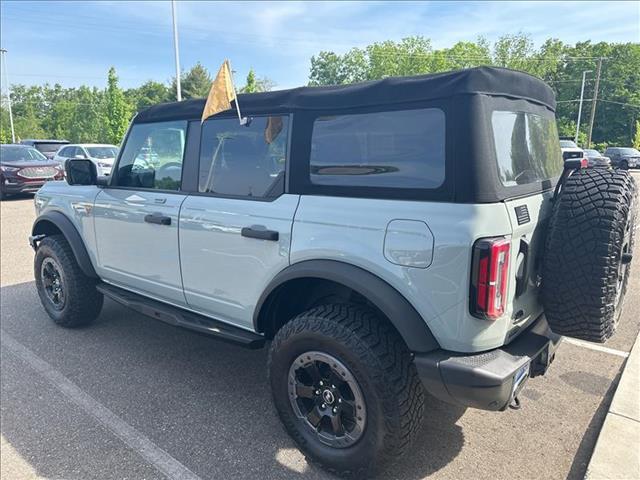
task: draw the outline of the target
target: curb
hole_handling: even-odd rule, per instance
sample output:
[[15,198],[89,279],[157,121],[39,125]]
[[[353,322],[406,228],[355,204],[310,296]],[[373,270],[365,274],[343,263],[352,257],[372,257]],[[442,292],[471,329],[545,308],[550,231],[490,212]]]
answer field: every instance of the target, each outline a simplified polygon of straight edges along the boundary
[[607,480],[640,479],[640,334],[639,334],[628,358],[598,438],[584,479],[593,480]]

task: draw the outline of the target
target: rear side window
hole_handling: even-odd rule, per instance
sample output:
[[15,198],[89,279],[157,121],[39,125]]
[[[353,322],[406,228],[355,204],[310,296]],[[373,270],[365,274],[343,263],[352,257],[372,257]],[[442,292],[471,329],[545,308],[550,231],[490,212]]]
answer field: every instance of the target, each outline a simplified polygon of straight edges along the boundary
[[201,136],[201,154],[199,172],[199,192],[233,196],[252,197],[276,197],[284,191],[284,180],[288,135],[288,117],[284,116],[252,117],[250,124],[246,126],[240,125],[237,119],[211,119],[204,123]]
[[373,187],[419,188],[436,188],[443,183],[445,175],[445,116],[442,110],[434,108],[319,117],[314,121],[311,144],[310,165],[311,182],[318,185]]
[[37,143],[33,145],[35,148],[46,155],[47,154],[55,154],[63,144],[59,143]]
[[174,121],[143,124],[134,124],[130,131],[118,166],[117,177],[117,185],[126,187],[168,190],[180,190],[183,158],[186,137],[187,121]]
[[527,112],[493,111],[492,116],[492,125],[497,161],[498,176],[505,187],[535,183],[557,177],[562,172],[563,166],[562,154],[555,121],[553,117],[545,117]]

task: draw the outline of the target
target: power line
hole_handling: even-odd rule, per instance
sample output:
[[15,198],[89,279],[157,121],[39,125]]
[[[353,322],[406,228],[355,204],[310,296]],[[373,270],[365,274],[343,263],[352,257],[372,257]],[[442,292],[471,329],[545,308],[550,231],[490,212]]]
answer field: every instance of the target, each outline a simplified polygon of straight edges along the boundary
[[[298,37],[285,37],[243,32],[240,38],[237,32],[222,30],[213,30],[208,28],[188,27],[182,27],[182,31],[211,35],[222,35],[217,41],[225,43],[232,43],[254,45],[264,45],[265,40],[277,41],[290,43],[317,45],[319,49],[325,45],[321,42]],[[99,23],[92,23],[85,20],[74,25],[74,29],[88,29],[95,33],[96,30],[109,31],[119,31],[134,32],[140,34],[145,34],[165,36],[171,25],[146,25],[142,26],[138,23],[132,23],[119,21],[115,24],[105,25],[100,17],[74,14],[72,19],[81,19],[98,20]],[[359,48],[365,55],[395,57],[430,57],[441,54],[448,59],[453,59],[475,61],[490,61],[499,62],[500,59],[490,54],[488,57],[483,55],[464,55],[446,54],[442,51],[406,53],[390,52],[369,52],[365,49]],[[69,15],[48,14],[46,18],[29,16],[29,24],[40,23],[59,26],[62,22],[69,22]],[[607,59],[609,57],[585,56],[562,56],[554,61],[558,62]],[[538,58],[530,57],[519,59],[526,62],[546,62],[555,60],[548,58],[542,57]],[[14,11],[28,13],[41,13],[37,10],[13,7]],[[14,16],[10,13],[5,13],[3,17],[16,20],[24,20],[22,16]],[[334,44],[346,48],[353,49],[353,45],[341,44]],[[245,39],[252,36],[258,40],[252,42]],[[280,55],[287,50],[279,50]],[[241,42],[235,39],[242,38]],[[150,28],[157,31],[146,30]]]
[[[599,102],[611,103],[636,108],[640,108],[640,104],[635,104],[623,102],[609,100],[605,99],[600,99],[600,98],[596,100]],[[569,103],[578,102],[581,100],[579,99],[575,99],[573,100],[561,100],[556,102],[557,104],[562,103]],[[588,99],[583,99],[584,102],[593,101],[593,97]]]
[[597,101],[601,101],[603,102],[617,104],[625,106],[628,106],[636,108],[640,108],[640,104],[634,104],[623,102],[614,101],[610,100],[600,99]]

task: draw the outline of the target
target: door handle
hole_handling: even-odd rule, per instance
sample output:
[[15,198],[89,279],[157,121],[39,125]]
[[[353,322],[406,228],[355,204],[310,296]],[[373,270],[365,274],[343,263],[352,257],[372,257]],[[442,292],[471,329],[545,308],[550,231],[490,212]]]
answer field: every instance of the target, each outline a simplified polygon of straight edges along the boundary
[[278,231],[248,227],[243,227],[241,230],[241,235],[244,237],[253,238],[272,241],[279,241],[279,233]]
[[164,216],[160,214],[154,214],[156,213],[152,214],[145,215],[144,220],[145,222],[154,224],[163,225],[171,225],[171,217],[167,216]]

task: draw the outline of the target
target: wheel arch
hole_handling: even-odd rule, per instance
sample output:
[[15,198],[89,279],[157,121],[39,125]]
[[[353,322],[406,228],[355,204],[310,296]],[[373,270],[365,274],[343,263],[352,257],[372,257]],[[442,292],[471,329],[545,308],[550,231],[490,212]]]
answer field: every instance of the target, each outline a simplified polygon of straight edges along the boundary
[[32,237],[36,237],[41,235],[48,236],[59,234],[63,235],[69,244],[78,264],[85,275],[92,278],[98,278],[85,245],[80,234],[70,219],[61,212],[51,211],[40,215],[35,221],[32,228]]
[[[296,304],[300,305],[298,292],[307,294],[310,288],[317,288],[332,293],[350,292],[367,301],[385,316],[402,337],[410,350],[414,352],[427,352],[439,348],[439,344],[423,319],[411,304],[391,285],[379,277],[359,267],[344,262],[332,260],[306,260],[287,267],[274,277],[257,302],[253,318],[254,330],[270,337],[292,317],[308,308],[295,308]],[[288,318],[278,318],[277,314],[282,311],[283,305],[294,302]],[[283,295],[292,294],[286,302],[283,301]]]

